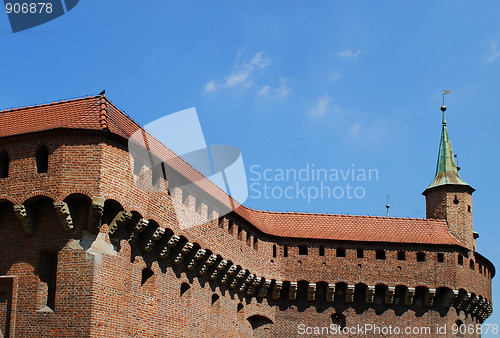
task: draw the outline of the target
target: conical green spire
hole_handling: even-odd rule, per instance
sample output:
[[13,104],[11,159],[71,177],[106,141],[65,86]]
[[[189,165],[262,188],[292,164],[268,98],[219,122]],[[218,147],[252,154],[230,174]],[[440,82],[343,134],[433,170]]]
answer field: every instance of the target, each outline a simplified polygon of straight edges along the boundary
[[458,172],[458,169],[455,161],[450,139],[449,137],[445,115],[446,107],[442,105],[441,110],[443,112],[442,129],[438,158],[435,178],[423,193],[432,188],[445,185],[462,185],[467,186],[474,190],[469,184],[462,180]]

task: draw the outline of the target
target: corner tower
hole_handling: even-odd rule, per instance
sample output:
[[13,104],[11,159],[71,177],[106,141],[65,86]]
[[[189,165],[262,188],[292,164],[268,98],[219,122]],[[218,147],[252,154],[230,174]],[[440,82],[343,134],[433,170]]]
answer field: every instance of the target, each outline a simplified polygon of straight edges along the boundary
[[475,190],[460,177],[459,172],[460,168],[456,164],[448,132],[446,120],[445,116],[446,106],[440,107],[443,114],[442,123],[442,130],[435,178],[423,193],[426,199],[426,218],[439,219],[446,220],[450,231],[457,240],[469,249],[475,250],[475,240],[476,236],[473,231],[472,212],[472,194]]

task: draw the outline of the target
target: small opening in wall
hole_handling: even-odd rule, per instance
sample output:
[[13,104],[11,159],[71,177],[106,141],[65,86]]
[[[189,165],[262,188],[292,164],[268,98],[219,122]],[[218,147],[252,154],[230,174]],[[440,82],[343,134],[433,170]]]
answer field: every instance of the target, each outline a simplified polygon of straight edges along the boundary
[[154,274],[154,273],[151,269],[147,267],[148,268],[144,268],[142,271],[141,286],[145,284],[148,279],[151,278]]
[[288,248],[289,247],[285,246],[283,248],[283,255],[284,257],[288,257]]
[[455,197],[453,201],[454,204],[459,204],[459,201],[457,195],[455,195]]
[[187,283],[185,282],[181,284],[180,295],[182,296],[190,289],[190,285]]
[[425,262],[425,253],[421,252],[418,252],[416,255],[417,262]]
[[320,246],[319,249],[319,256],[325,256],[325,248],[322,246]]
[[444,262],[444,253],[438,253],[437,256],[437,261],[441,263]]
[[458,263],[459,265],[463,265],[463,256],[460,254],[458,254]]
[[344,248],[337,248],[336,251],[336,256],[339,257],[346,257],[346,252]]
[[306,246],[299,246],[299,255],[308,255],[308,247]]
[[387,259],[386,258],[385,250],[376,250],[376,259],[383,260]]
[[364,253],[363,249],[357,249],[357,258],[364,258]]
[[332,324],[335,325],[339,326],[340,328],[344,328],[346,325],[346,319],[345,315],[336,313],[335,313],[331,315]]
[[404,261],[405,259],[405,251],[398,251],[397,258],[399,260],[400,260]]
[[471,213],[471,207],[472,206],[468,205],[468,212]]
[[9,157],[6,151],[2,151],[4,152],[0,153],[0,178],[4,178],[8,177],[9,165]]
[[277,256],[277,249],[276,245],[273,245],[273,258],[276,258]]
[[241,312],[242,311],[244,307],[242,303],[239,303],[237,306],[237,312]]
[[256,251],[258,248],[258,239],[255,235],[253,238],[253,247]]
[[219,299],[220,298],[217,294],[213,294],[212,297],[211,304],[212,306],[216,304],[216,303]]
[[56,287],[57,269],[57,264],[58,260],[57,256],[57,252],[52,250],[45,250],[41,252],[39,266],[39,277],[42,282],[46,284],[46,304],[50,309],[55,310]]
[[36,158],[37,172],[40,173],[47,173],[48,169],[48,159],[49,153],[47,147],[43,145],[41,145],[38,149],[36,153]]
[[237,238],[241,240],[242,238],[242,233],[243,231],[240,225],[239,227],[238,225]]
[[475,264],[473,260],[471,258],[470,263],[470,269],[474,270],[475,268]]
[[460,329],[461,326],[464,325],[463,321],[461,321],[460,319],[456,321],[457,328]]

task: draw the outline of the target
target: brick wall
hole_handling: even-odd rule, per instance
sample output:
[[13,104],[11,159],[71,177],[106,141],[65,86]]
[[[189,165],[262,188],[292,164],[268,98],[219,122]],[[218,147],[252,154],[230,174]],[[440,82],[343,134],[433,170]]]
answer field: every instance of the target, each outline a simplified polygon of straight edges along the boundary
[[[346,326],[368,323],[381,325],[420,326],[450,325],[459,320],[466,324],[481,322],[481,314],[491,299],[491,280],[494,270],[490,262],[467,247],[335,241],[281,238],[267,235],[233,213],[218,218],[219,205],[194,187],[184,191],[173,183],[178,177],[159,178],[152,186],[153,170],[144,166],[134,175],[134,161],[126,150],[126,142],[109,134],[80,131],[65,132],[52,131],[31,135],[11,137],[2,141],[0,149],[8,151],[10,159],[9,177],[0,179],[0,275],[0,281],[0,329],[15,336],[83,337],[246,336],[257,335],[296,336],[300,322],[309,327],[331,325],[333,315],[345,316]],[[35,154],[41,143],[49,150],[48,173],[37,173]],[[62,201],[67,203],[73,226],[73,231],[66,220],[52,203]],[[452,224],[470,223],[462,208],[454,214],[445,215]],[[103,197],[101,222],[93,225],[96,206],[95,196]],[[428,199],[428,203],[449,204],[451,194]],[[25,205],[28,218],[22,219],[14,210],[14,205]],[[201,225],[184,229],[178,221],[178,217]],[[100,235],[94,232],[102,224],[116,227],[108,237],[108,226],[102,226]],[[458,196],[463,205],[471,205],[465,193]],[[26,219],[31,220],[32,234],[22,231],[28,229]],[[57,263],[55,270],[49,259],[55,255]],[[385,258],[377,257],[377,251],[384,251]],[[53,305],[46,301],[55,293]],[[404,260],[398,258],[398,252],[404,252]]]

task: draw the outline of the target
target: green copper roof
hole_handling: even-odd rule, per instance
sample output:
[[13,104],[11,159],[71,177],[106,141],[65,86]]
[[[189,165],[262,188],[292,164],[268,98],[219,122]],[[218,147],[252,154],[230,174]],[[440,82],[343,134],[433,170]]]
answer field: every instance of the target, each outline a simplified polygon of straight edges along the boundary
[[467,186],[474,190],[470,185],[463,181],[458,172],[448,132],[445,115],[446,106],[442,106],[443,113],[442,128],[440,144],[435,178],[427,188],[426,191],[432,188],[445,185],[462,185]]

